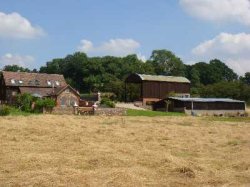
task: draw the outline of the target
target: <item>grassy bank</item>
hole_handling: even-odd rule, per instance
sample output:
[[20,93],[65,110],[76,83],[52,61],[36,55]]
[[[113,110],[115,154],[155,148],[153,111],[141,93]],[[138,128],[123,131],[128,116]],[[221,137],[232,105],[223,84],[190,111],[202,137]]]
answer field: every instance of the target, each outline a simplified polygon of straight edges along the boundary
[[127,112],[127,116],[146,116],[150,117],[161,116],[185,116],[185,114],[184,113],[172,112],[161,112],[157,111],[143,110],[138,110],[128,109]]

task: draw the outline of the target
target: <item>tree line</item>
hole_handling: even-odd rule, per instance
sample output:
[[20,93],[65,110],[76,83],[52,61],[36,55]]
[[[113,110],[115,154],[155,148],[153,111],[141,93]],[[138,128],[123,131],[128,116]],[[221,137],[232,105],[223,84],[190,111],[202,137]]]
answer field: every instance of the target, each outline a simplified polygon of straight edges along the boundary
[[36,72],[54,74],[63,74],[68,84],[80,91],[80,93],[90,93],[99,91],[104,92],[114,93],[116,100],[124,100],[124,80],[129,74],[134,73],[157,75],[180,76],[186,76],[191,82],[191,93],[193,96],[208,97],[215,97],[239,99],[250,102],[250,72],[248,72],[243,76],[238,76],[235,72],[219,59],[210,60],[208,63],[204,62],[200,62],[190,65],[184,64],[183,61],[172,52],[164,49],[162,50],[154,50],[151,55],[149,60],[143,62],[134,54],[123,57],[106,56],[102,57],[88,57],[85,53],[79,52],[65,56],[67,57],[53,59],[47,63],[38,70],[31,70],[15,65],[7,65],[2,69],[6,71],[17,71]]

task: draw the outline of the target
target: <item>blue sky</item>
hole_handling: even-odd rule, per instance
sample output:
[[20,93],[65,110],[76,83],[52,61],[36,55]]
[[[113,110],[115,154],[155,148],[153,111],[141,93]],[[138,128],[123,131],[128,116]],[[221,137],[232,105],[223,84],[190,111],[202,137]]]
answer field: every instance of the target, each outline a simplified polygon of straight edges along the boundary
[[201,60],[206,61],[213,58],[220,58],[238,73],[242,74],[250,69],[250,0],[159,0],[155,1],[151,0],[69,0],[52,1],[44,0],[37,0],[33,1],[27,0],[9,0],[11,1],[0,0],[0,67],[9,64],[18,64],[32,68],[37,68],[54,58],[62,57],[80,50],[87,53],[89,56],[108,55],[122,56],[132,53],[138,54],[139,57],[144,60],[150,57],[152,50],[157,49],[167,49],[173,51],[176,55],[180,56],[185,63],[193,63]]

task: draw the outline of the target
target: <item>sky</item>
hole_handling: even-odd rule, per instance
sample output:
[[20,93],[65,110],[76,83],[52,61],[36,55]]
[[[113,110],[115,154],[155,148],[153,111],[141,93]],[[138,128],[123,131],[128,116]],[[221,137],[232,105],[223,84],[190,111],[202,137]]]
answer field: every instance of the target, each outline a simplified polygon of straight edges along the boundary
[[209,62],[209,60],[216,58],[220,59],[236,72],[241,75],[250,70],[250,0],[125,0],[62,0],[58,1],[44,0],[0,0],[0,68],[6,65],[16,64],[33,69],[38,68],[55,58],[62,58],[69,54],[79,51],[84,52],[89,56],[103,56],[107,55],[120,56],[125,56],[129,54],[137,54],[138,58],[144,61],[149,58],[153,50],[158,49],[166,49],[172,51],[183,60],[184,63],[189,64],[201,61]]

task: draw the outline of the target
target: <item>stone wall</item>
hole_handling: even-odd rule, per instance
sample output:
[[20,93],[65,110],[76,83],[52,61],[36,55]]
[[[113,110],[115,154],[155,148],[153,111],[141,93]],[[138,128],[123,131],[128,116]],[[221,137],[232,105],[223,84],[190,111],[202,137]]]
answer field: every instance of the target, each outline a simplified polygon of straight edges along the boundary
[[[94,115],[98,115],[111,116],[121,116],[126,115],[127,111],[127,109],[123,108],[97,108],[94,113]],[[75,111],[73,107],[55,107],[52,112],[52,114],[61,114],[74,115],[75,113]],[[43,112],[46,113],[46,111]]]
[[97,108],[95,111],[95,115],[99,115],[112,116],[119,116],[126,115],[127,111],[127,109],[123,108]]
[[[74,108],[72,107],[54,107],[52,113],[53,114],[66,114],[70,115],[74,114]],[[44,113],[46,113],[45,111]]]

